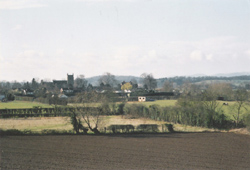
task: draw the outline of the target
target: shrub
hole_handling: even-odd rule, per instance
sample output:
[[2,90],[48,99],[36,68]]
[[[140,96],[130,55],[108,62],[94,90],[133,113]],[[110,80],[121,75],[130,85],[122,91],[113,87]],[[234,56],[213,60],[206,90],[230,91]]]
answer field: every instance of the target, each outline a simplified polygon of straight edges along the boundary
[[117,133],[119,131],[120,133],[120,131],[128,133],[131,131],[134,131],[134,126],[132,125],[111,125],[106,129],[112,131],[113,133]]
[[3,135],[21,135],[24,133],[16,129],[10,129],[8,130],[0,130],[0,134]]
[[120,103],[119,105],[118,103],[117,115],[123,115],[124,113],[124,111],[125,103]]
[[136,129],[141,132],[158,132],[159,130],[158,129],[158,125],[156,124],[140,124],[142,125],[138,125]]
[[174,132],[173,125],[171,124],[165,124],[165,125],[168,129],[169,132]]

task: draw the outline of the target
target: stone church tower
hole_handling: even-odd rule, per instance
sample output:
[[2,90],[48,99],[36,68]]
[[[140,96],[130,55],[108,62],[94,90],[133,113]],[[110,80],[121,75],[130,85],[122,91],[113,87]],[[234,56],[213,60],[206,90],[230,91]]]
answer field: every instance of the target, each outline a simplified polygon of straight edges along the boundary
[[74,84],[74,74],[71,75],[67,74],[67,83],[69,88],[73,88]]

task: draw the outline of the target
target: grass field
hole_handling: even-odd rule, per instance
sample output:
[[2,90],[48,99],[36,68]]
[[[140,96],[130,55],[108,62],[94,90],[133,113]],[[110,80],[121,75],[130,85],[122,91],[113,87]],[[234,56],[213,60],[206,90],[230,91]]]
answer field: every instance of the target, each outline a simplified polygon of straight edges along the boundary
[[[15,101],[11,102],[5,102],[7,103],[0,102],[0,109],[10,109],[27,108],[31,108],[35,106],[45,107],[48,108],[53,107],[53,105],[50,105],[36,102],[20,101]],[[154,104],[158,105],[162,107],[169,106],[174,106],[177,102],[177,100],[155,100],[157,101],[143,102],[127,102],[127,104],[142,104],[146,106],[154,105]],[[234,101],[227,102],[228,104],[228,106],[222,104],[226,101],[218,101],[220,105],[219,106],[218,108],[221,108],[223,112],[229,119],[233,119],[233,113],[235,113],[237,112],[233,110],[232,107],[235,103]],[[250,113],[250,104],[248,107],[247,105],[247,110],[242,110],[242,112],[241,116],[244,116],[244,114],[249,113]],[[96,103],[88,103],[87,105],[90,107],[96,107],[100,104]],[[81,104],[71,104],[71,103],[67,105],[70,106],[81,106]]]
[[162,107],[167,106],[174,106],[176,104],[177,100],[158,100],[154,101],[142,102],[128,102],[128,104],[142,104],[147,106],[154,105],[154,104],[158,105]]
[[47,108],[54,107],[50,105],[37,102],[21,101],[13,101],[11,102],[0,102],[0,109],[11,109],[26,108],[31,108],[35,106],[44,107],[45,109],[45,107]]
[[[6,130],[11,129],[15,129],[23,131],[24,130],[30,130],[34,132],[40,132],[45,129],[64,131],[63,130],[69,131],[67,130],[72,130],[73,128],[70,122],[70,118],[66,117],[34,117],[32,118],[16,118],[0,119],[0,129]],[[102,132],[106,126],[107,128],[109,125],[118,124],[124,124],[122,125],[130,124],[136,127],[137,126],[141,124],[157,124],[160,132],[161,131],[162,131],[161,125],[162,125],[168,122],[158,121],[156,121],[149,119],[142,118],[138,119],[131,119],[127,118],[124,116],[102,116],[101,119],[99,127],[99,128]],[[218,130],[205,128],[188,126],[178,124],[174,124],[174,130],[178,131],[193,132],[212,131],[216,131]]]

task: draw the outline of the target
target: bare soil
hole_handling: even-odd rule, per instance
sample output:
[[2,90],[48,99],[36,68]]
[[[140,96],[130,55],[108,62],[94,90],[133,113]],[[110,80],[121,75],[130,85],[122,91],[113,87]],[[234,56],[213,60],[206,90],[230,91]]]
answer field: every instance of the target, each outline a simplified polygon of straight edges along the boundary
[[1,165],[1,169],[82,169],[228,169],[249,169],[250,165],[250,136],[231,133],[175,133],[171,134],[130,134],[108,135],[79,135],[57,136],[2,136],[0,140],[0,146],[1,152],[0,157]]

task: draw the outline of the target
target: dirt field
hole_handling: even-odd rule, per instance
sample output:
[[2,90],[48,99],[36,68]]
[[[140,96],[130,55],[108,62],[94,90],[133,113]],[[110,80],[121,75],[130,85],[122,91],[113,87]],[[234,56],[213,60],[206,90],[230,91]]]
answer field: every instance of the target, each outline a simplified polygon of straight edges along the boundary
[[249,169],[250,165],[250,136],[231,133],[176,133],[172,134],[131,134],[109,135],[97,136],[91,135],[85,136],[81,135],[77,136],[8,136],[1,137],[1,169],[228,169]]

